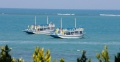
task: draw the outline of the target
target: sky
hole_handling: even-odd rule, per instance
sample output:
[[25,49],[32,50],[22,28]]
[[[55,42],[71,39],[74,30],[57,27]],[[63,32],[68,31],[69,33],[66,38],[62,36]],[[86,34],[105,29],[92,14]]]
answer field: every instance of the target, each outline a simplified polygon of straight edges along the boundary
[[100,9],[115,10],[120,10],[120,0],[0,0],[0,8],[28,8],[43,9]]

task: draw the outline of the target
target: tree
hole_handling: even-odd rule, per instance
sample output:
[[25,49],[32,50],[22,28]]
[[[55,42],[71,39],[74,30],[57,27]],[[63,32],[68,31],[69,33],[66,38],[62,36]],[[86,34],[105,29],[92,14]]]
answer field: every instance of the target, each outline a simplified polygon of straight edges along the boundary
[[82,56],[79,58],[77,58],[77,62],[86,62],[87,61],[87,57],[85,55],[86,51],[83,50],[82,52]]
[[115,55],[115,62],[120,62],[120,53],[118,53],[116,57]]
[[108,47],[106,46],[104,46],[104,51],[103,49],[101,53],[97,53],[96,56],[99,61],[99,62],[103,62],[101,61],[106,62],[110,62],[109,58]]
[[12,56],[8,53],[13,49],[11,48],[9,48],[7,44],[6,46],[2,46],[1,48],[0,55],[0,62],[23,62],[25,61],[21,58],[17,60],[19,61],[16,61],[16,59],[10,57]]
[[1,47],[0,58],[0,62],[11,62],[12,60],[11,55],[8,53],[10,52],[12,48],[8,48],[8,45],[4,46]]
[[33,54],[33,62],[50,62],[51,60],[50,50],[49,49],[45,52],[47,53],[44,53],[44,48],[41,48],[37,46],[35,49],[34,53]]

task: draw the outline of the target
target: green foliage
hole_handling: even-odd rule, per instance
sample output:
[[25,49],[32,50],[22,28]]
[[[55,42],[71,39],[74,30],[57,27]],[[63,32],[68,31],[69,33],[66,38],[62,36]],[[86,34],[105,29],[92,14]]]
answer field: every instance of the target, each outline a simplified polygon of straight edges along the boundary
[[13,57],[11,62],[16,62],[16,58],[15,60]]
[[16,61],[16,59],[10,57],[12,56],[8,53],[13,49],[11,48],[9,48],[7,44],[6,46],[2,46],[1,48],[0,55],[0,62],[23,62],[25,61],[21,58],[17,60],[19,61]]
[[118,53],[116,57],[115,55],[115,62],[120,62],[120,53]]
[[101,61],[106,62],[110,62],[109,58],[108,47],[106,46],[105,45],[104,50],[102,50],[101,54],[99,53],[96,54],[96,56],[99,61],[99,62],[103,62]]
[[56,58],[53,62],[57,62]]
[[89,58],[88,62],[92,62],[91,58],[90,60]]
[[[61,57],[60,62],[65,62],[63,57],[62,59]],[[56,58],[53,62],[57,62]]]
[[64,58],[62,58],[61,57],[60,62],[64,62]]
[[0,62],[11,62],[12,61],[11,56],[9,53],[10,52],[12,48],[8,48],[8,45],[4,46],[1,47],[0,58]]
[[85,55],[86,51],[84,49],[82,52],[82,56],[79,58],[77,58],[77,62],[86,62],[87,61],[87,57]]
[[50,62],[51,60],[50,50],[49,49],[45,52],[47,53],[44,53],[44,48],[41,48],[37,46],[35,49],[34,53],[33,54],[33,61],[36,62]]
[[21,58],[17,59],[17,60],[13,58],[12,57],[12,61],[10,62],[23,62],[25,61]]
[[18,62],[24,62],[24,61],[21,57],[20,59],[19,57]]

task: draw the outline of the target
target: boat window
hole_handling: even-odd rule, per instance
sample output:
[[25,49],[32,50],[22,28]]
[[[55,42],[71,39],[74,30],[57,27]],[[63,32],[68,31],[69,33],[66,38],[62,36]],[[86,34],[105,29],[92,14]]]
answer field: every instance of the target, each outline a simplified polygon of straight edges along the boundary
[[71,32],[71,35],[75,34],[73,33],[75,32]]
[[75,33],[78,33],[78,31],[75,31]]
[[40,31],[43,31],[43,29],[40,29]]
[[70,35],[70,32],[67,32],[64,34],[69,35]]
[[80,31],[80,34],[82,34],[82,31]]

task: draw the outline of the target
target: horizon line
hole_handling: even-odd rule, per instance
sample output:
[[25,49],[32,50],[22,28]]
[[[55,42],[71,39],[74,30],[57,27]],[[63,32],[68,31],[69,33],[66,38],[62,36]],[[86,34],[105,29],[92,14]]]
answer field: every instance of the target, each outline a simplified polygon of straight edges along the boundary
[[65,9],[59,8],[0,8],[1,9],[49,9],[53,10],[51,9],[55,10],[53,9],[60,10],[120,10],[120,9],[71,9],[65,8],[67,9],[63,8]]

